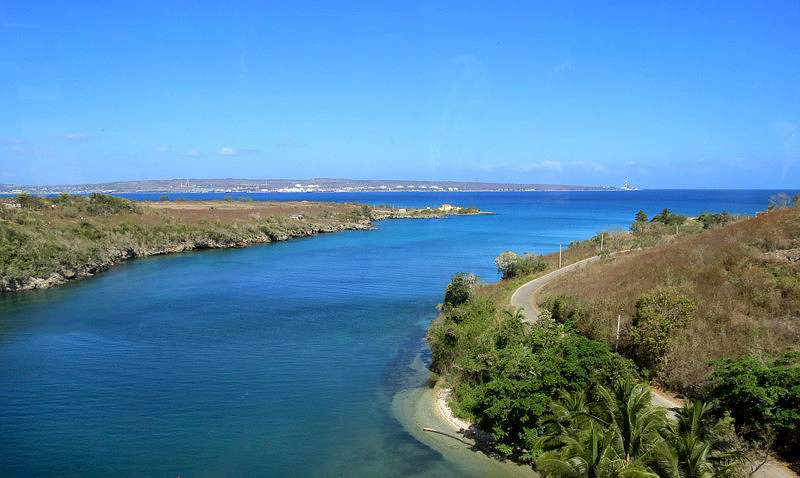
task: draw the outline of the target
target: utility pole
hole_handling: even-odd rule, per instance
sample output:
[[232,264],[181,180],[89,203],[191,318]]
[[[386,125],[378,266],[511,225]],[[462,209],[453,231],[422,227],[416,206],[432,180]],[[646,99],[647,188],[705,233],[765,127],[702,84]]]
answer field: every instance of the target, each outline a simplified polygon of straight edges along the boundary
[[621,314],[618,314],[617,328],[616,332],[615,351],[616,353],[618,344],[619,339],[620,327],[621,318]]
[[563,245],[559,244],[559,268],[563,267],[562,266],[562,246]]

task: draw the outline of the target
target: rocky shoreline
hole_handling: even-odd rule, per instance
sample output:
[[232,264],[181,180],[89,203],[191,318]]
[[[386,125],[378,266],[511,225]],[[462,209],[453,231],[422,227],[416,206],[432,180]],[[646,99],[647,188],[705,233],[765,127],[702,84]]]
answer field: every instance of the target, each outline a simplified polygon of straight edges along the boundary
[[73,280],[90,277],[102,272],[119,263],[136,258],[178,253],[204,249],[238,248],[247,247],[253,245],[284,241],[296,238],[311,237],[319,234],[337,232],[349,230],[370,230],[375,229],[370,221],[361,221],[322,226],[309,224],[309,227],[276,234],[256,234],[239,241],[219,241],[209,237],[203,238],[189,238],[183,241],[166,244],[157,247],[127,248],[110,250],[106,259],[96,263],[88,263],[77,269],[64,269],[52,272],[48,277],[31,277],[23,279],[11,280],[7,278],[0,278],[0,292],[9,292],[38,289],[43,289],[61,285]]

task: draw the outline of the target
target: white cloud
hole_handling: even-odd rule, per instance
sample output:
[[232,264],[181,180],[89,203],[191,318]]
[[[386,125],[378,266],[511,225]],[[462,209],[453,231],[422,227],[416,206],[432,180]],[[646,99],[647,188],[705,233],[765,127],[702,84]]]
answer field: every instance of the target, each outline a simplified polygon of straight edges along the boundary
[[158,146],[153,149],[154,152],[157,153],[161,154],[166,153],[169,151],[168,148],[162,146]]
[[218,150],[218,154],[223,155],[229,156],[240,155],[246,155],[255,154],[260,152],[260,150],[251,148],[241,148],[223,147]]
[[188,157],[189,156],[193,157],[197,157],[201,156],[201,154],[200,152],[195,150],[191,150],[186,153]]
[[64,135],[65,138],[72,141],[82,141],[88,139],[88,135],[84,133],[80,132],[72,132],[74,133],[69,133]]

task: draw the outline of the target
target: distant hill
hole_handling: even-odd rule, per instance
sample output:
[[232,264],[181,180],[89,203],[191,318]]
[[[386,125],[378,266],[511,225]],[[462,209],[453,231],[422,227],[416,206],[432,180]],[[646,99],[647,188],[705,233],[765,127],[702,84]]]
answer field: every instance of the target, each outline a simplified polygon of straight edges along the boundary
[[158,192],[186,193],[195,192],[345,192],[384,191],[542,191],[568,190],[572,191],[587,190],[622,190],[622,188],[611,187],[546,184],[527,184],[453,181],[385,180],[362,180],[331,178],[291,179],[196,179],[181,179],[121,181],[89,184],[62,184],[41,186],[4,184],[0,184],[0,194],[28,193],[37,194],[68,193],[72,194],[98,192],[115,193]]

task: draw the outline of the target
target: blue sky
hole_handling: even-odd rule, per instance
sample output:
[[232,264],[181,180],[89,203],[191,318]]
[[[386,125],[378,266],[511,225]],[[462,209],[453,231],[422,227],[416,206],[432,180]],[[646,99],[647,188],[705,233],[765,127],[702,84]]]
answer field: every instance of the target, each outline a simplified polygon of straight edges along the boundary
[[253,2],[49,2],[0,0],[0,183],[45,184],[190,177],[415,179],[621,185],[627,176],[633,185],[649,188],[797,188],[800,173],[800,1],[653,2],[440,2]]

